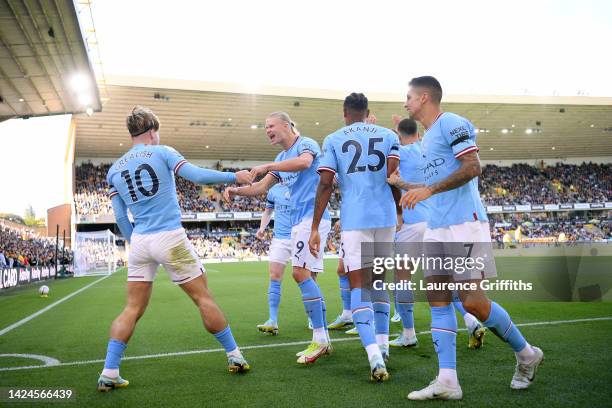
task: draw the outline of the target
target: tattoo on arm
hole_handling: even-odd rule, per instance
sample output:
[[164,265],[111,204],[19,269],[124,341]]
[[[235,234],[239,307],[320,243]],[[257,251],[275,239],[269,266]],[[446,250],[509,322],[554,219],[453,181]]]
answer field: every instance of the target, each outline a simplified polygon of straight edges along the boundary
[[472,152],[460,157],[461,165],[459,169],[443,180],[430,186],[432,194],[448,191],[460,187],[481,174],[481,168],[479,158],[476,152]]
[[397,188],[403,190],[408,190],[418,188],[425,187],[425,184],[411,183],[407,182],[403,180],[400,180],[396,185]]

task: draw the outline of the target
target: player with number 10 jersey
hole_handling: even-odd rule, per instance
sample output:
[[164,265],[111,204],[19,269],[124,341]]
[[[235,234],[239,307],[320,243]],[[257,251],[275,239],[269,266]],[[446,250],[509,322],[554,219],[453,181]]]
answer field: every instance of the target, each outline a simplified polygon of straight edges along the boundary
[[[249,371],[250,367],[237,346],[225,317],[212,298],[204,275],[205,271],[181,224],[181,217],[174,176],[178,175],[198,184],[237,182],[241,183],[252,183],[252,178],[248,172],[226,173],[200,168],[189,163],[175,150],[167,146],[160,145],[160,121],[150,109],[136,106],[126,120],[133,147],[110,167],[107,177],[109,193],[117,223],[126,241],[131,244],[128,265],[127,303],[123,311],[112,323],[104,368],[98,380],[98,390],[104,392],[129,386],[129,382],[119,376],[119,368],[123,353],[139,319],[147,308],[152,290],[152,286],[159,264],[163,265],[173,282],[181,287],[198,307],[205,327],[225,348],[228,359],[228,371],[233,372]],[[132,213],[135,223],[134,228],[128,217],[128,207]]]

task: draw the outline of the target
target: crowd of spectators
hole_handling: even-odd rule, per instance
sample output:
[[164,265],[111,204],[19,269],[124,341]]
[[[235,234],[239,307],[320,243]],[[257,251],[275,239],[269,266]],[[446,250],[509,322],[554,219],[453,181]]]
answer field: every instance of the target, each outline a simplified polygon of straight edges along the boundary
[[[540,168],[525,164],[516,164],[509,167],[501,167],[493,165],[485,165],[479,181],[481,196],[485,205],[548,204],[552,203],[599,202],[609,201],[612,194],[612,165],[604,164],[584,163],[580,165],[559,164]],[[184,213],[223,211],[228,212],[253,211],[265,211],[265,196],[257,197],[237,197],[230,205],[221,199],[221,193],[227,185],[215,185],[205,191],[199,186],[178,176],[176,182],[180,207]],[[76,189],[74,197],[77,215],[93,215],[112,214],[112,207],[107,194],[108,188],[105,179],[110,164],[94,165],[88,162],[76,167]],[[337,188],[332,195],[330,203],[332,209],[339,209],[340,195]],[[224,168],[223,171],[236,171],[240,169]]]
[[[198,255],[203,258],[236,258],[240,259],[254,257],[259,257],[268,255],[270,245],[273,235],[273,225],[265,230],[263,239],[260,239],[255,235],[259,227],[259,222],[248,222],[237,226],[217,225],[208,230],[201,228],[188,228],[186,231],[188,237],[193,244]],[[337,253],[339,246],[339,235],[332,230],[327,242],[325,249],[326,253]]]
[[[505,235],[510,235],[512,242],[516,242],[515,231],[520,228],[523,238],[540,238],[558,241],[560,236],[564,235],[563,240],[567,242],[600,241],[612,241],[612,222],[607,215],[587,219],[583,218],[561,218],[553,219],[547,218],[546,214],[514,214],[510,215],[494,215],[490,216],[491,233],[492,239],[501,244],[504,240]],[[263,240],[257,239],[256,234],[259,224],[253,221],[235,226],[217,225],[209,230],[202,228],[187,228],[187,233],[199,256],[206,259],[249,258],[257,258],[267,255],[272,237],[272,226],[267,229]],[[333,228],[327,240],[325,253],[337,254],[340,247],[340,234]]]
[[560,164],[539,168],[525,164],[515,164],[510,167],[501,167],[493,165],[488,165],[483,168],[482,175],[479,179],[479,190],[485,205],[547,204],[584,202],[582,203],[599,202],[607,202],[612,196],[612,165],[606,164],[583,163],[579,165]]
[[[75,167],[75,191],[74,198],[77,215],[90,215],[95,216],[109,214],[113,214],[111,202],[108,197],[108,185],[106,181],[106,176],[111,164],[105,164],[95,165],[89,162],[87,162]],[[177,194],[180,206],[183,212],[187,213],[206,212],[212,212],[218,210],[219,194],[214,190],[209,194],[205,194],[199,186],[181,177],[176,177]]]
[[89,162],[75,167],[75,191],[74,198],[77,215],[99,215],[112,213],[112,209],[110,201],[108,198],[108,185],[106,181],[106,176],[111,164],[105,164],[95,165]]
[[[236,186],[232,184],[233,185],[215,185],[214,187],[218,194],[220,207],[221,211],[230,212],[238,212],[253,211],[257,212],[265,210],[266,202],[266,196],[264,195],[257,197],[248,197],[238,196],[229,204],[221,199],[221,195],[225,188],[231,186]],[[235,168],[223,168],[221,171],[236,172],[243,169]]]
[[181,177],[176,177],[176,182],[177,194],[180,208],[186,213],[209,212],[213,212],[217,210],[217,206],[216,203],[218,199],[216,193],[204,194],[199,186],[188,180]]
[[518,241],[516,231],[520,229],[519,236],[523,239],[549,239],[557,241],[576,242],[601,242],[612,241],[612,221],[607,214],[588,218],[574,217],[546,218],[545,214],[538,215],[524,214],[514,214],[505,217],[501,215],[490,216],[491,234],[493,241],[504,242],[504,235],[507,240]]
[[[25,228],[16,228],[0,224],[0,268],[11,268],[37,266],[50,266],[55,265],[55,241],[50,238],[40,237],[32,230]],[[72,257],[71,251],[66,250],[67,259]],[[62,260],[62,254],[60,251],[58,259]]]

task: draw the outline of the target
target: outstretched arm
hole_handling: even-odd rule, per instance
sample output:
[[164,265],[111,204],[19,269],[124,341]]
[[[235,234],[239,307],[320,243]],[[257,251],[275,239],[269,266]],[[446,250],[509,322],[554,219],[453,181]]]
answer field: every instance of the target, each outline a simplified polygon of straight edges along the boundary
[[201,168],[185,161],[176,171],[178,175],[197,184],[221,184],[230,183],[247,184],[251,182],[252,180],[248,171],[244,170],[236,173],[228,172],[224,172]]
[[238,187],[232,187],[226,188],[223,194],[224,200],[229,203],[235,195],[252,197],[253,196],[259,196],[264,194],[275,184],[279,181],[276,176],[269,173],[261,180],[248,186]]
[[314,159],[313,153],[308,152],[303,152],[300,156],[282,161],[263,164],[255,167],[250,171],[254,179],[260,175],[270,172],[295,172],[302,171],[310,167]]

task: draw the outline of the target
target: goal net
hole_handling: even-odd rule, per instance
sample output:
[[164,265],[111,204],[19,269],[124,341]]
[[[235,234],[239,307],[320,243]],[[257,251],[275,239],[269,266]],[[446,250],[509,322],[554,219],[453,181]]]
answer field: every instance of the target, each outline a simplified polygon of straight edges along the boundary
[[115,235],[109,230],[104,231],[90,232],[76,232],[75,241],[73,248],[74,258],[74,275],[79,276],[102,275],[108,275],[116,271],[117,249],[115,241]]

